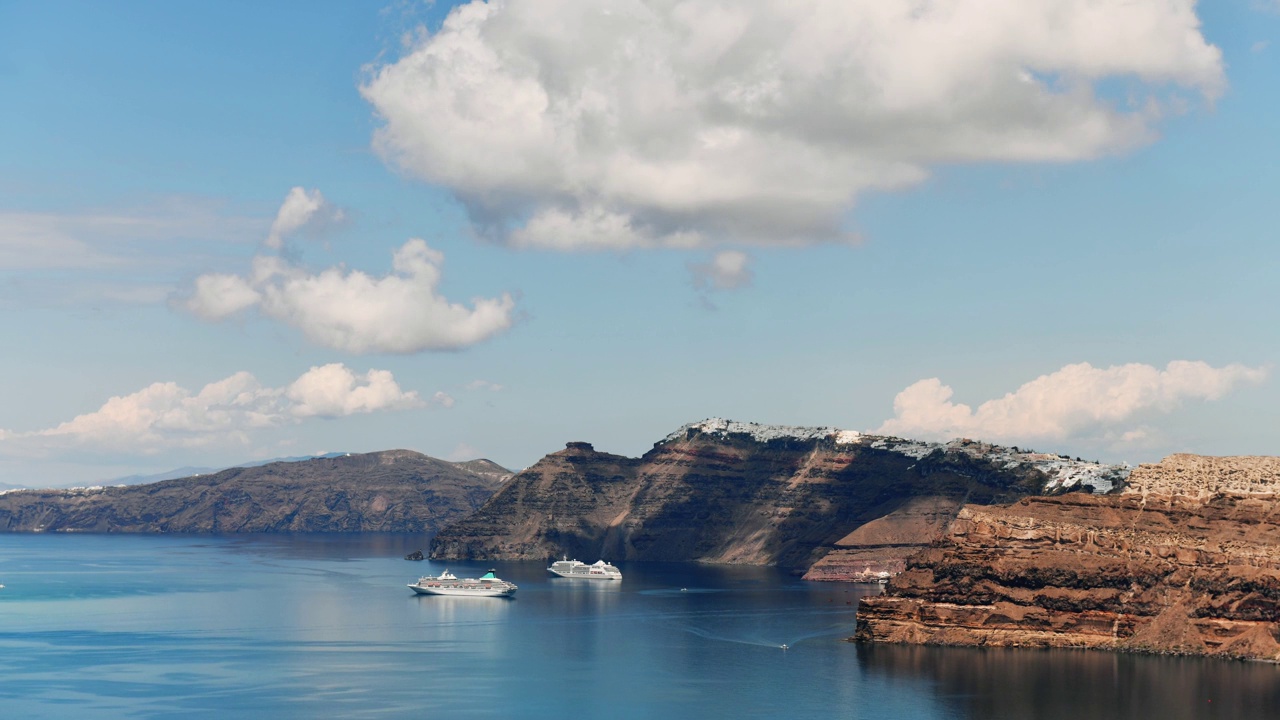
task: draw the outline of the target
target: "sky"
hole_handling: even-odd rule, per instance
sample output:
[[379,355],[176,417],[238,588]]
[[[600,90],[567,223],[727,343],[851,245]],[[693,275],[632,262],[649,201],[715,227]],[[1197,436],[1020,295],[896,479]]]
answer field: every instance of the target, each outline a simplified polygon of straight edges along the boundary
[[408,448],[453,461],[484,457],[517,470],[572,441],[635,457],[681,425],[711,417],[775,424],[828,426],[931,440],[968,437],[1111,462],[1153,462],[1170,453],[1276,454],[1280,451],[1278,190],[1280,186],[1280,4],[1270,1],[888,0],[381,2],[0,2],[0,484],[32,487],[80,485],[185,466],[220,467],[267,458]]

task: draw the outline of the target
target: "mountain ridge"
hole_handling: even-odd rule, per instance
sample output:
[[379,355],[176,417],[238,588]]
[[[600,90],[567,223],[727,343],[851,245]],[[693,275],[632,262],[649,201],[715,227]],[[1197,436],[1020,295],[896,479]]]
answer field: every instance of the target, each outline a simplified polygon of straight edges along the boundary
[[403,532],[428,533],[476,508],[509,477],[509,472],[489,461],[449,462],[405,449],[224,469],[214,473],[129,486],[0,491],[0,532],[175,532],[179,533],[256,532]]
[[[569,554],[607,557],[614,560],[695,561],[774,565],[807,571],[861,525],[892,513],[914,497],[942,497],[956,513],[965,502],[990,502],[1083,488],[1105,492],[1123,484],[1129,468],[1074,460],[1061,456],[1018,451],[969,440],[929,443],[823,427],[775,426],[713,418],[685,425],[659,441],[639,459],[598,452],[588,443],[574,441],[513,477],[475,513],[446,527],[432,540],[433,559],[533,560]],[[810,579],[849,580],[853,570],[843,567],[821,571]],[[900,547],[884,562],[902,560]]]

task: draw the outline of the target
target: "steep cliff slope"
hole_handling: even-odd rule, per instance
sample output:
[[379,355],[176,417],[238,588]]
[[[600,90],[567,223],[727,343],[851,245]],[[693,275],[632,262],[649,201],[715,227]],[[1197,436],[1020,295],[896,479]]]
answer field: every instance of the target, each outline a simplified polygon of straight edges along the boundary
[[966,506],[939,543],[907,560],[905,572],[892,579],[884,596],[865,599],[859,609],[858,640],[936,644],[1101,648],[1280,660],[1280,459],[1255,457],[1221,458],[1175,455],[1160,463],[1136,468],[1122,493],[1103,496],[1077,494],[1023,499],[1011,505],[992,507]]
[[511,474],[492,462],[449,463],[412,451],[395,450],[225,470],[217,473],[134,486],[63,490],[25,490],[0,493],[0,531],[15,532],[63,531],[106,532],[240,533],[245,532],[429,532],[478,508]]
[[[640,459],[597,452],[587,443],[572,443],[514,477],[475,514],[444,529],[433,542],[433,558],[542,559],[566,554],[592,559],[773,564],[805,570],[853,532],[875,519],[931,507],[921,524],[946,526],[964,503],[1006,502],[1026,495],[1086,484],[1109,490],[1128,470],[963,441],[942,445],[871,436],[829,428],[780,427],[710,420],[685,426],[658,443]],[[916,549],[931,537],[868,532],[861,545],[840,548],[863,551],[854,564],[831,565],[818,579],[846,579],[867,563],[881,567],[887,554],[900,563],[906,546]]]

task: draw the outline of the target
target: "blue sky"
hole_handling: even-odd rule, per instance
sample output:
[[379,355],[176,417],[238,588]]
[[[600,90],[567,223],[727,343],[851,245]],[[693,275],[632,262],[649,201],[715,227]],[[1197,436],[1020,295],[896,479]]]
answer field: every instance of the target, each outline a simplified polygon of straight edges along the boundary
[[1037,8],[958,1],[921,18],[888,3],[769,3],[726,10],[709,3],[511,3],[457,9],[445,3],[0,3],[0,332],[0,484],[64,485],[186,465],[219,466],[257,458],[404,447],[455,460],[483,456],[519,469],[573,439],[634,456],[683,423],[714,416],[767,423],[825,425],[935,439],[963,435],[1111,461],[1148,462],[1170,452],[1273,455],[1278,447],[1276,190],[1280,187],[1280,7],[1254,1],[1117,3],[1114,9],[1061,0]]

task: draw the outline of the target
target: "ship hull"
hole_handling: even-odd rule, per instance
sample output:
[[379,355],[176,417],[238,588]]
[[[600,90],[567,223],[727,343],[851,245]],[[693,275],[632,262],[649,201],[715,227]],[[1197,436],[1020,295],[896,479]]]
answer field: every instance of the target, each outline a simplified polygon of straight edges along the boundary
[[578,579],[607,580],[621,580],[621,575],[601,574],[576,573],[570,572],[564,572],[553,569],[549,569],[550,572],[560,577]]
[[416,594],[471,597],[510,597],[514,595],[515,588],[472,587],[458,586],[444,586],[412,584],[408,585]]
[[577,578],[597,580],[622,580],[622,574],[617,568],[601,560],[593,564],[587,564],[575,560],[571,561],[567,559],[556,561],[549,567],[548,571],[560,577],[569,578]]

